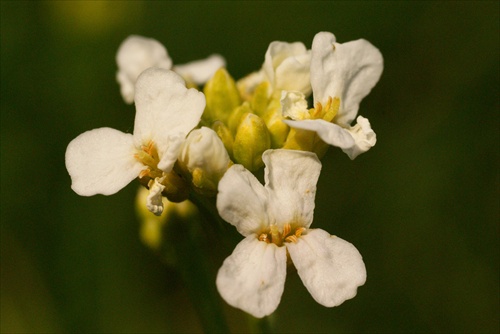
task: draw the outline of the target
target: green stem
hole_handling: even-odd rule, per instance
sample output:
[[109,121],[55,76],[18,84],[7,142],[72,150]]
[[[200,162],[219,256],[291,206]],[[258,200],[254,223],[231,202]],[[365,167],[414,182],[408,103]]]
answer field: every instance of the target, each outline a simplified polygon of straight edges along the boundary
[[249,316],[249,321],[248,319],[250,332],[255,333],[274,333],[273,327],[272,325],[273,315],[269,315],[271,316],[264,317],[259,319],[251,316]]
[[223,233],[227,231],[228,224],[221,218],[217,210],[215,198],[208,198],[201,195],[192,190],[190,193],[189,198],[198,208],[202,212],[203,216],[207,218],[210,217],[210,220],[216,223],[215,226],[217,228]]
[[201,220],[198,214],[188,221],[178,220],[173,221],[168,231],[175,236],[172,240],[177,260],[177,267],[182,277],[191,299],[198,314],[205,333],[229,333],[229,329],[226,322],[220,298],[216,289],[215,282],[215,274],[210,265],[210,260],[207,255],[210,254],[203,247],[207,241],[203,236],[200,228]]

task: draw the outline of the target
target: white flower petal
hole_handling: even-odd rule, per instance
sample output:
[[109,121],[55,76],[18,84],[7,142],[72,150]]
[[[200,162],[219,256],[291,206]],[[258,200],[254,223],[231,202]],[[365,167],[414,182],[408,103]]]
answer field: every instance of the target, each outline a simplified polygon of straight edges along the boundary
[[207,82],[214,74],[217,70],[226,65],[225,59],[221,56],[217,54],[213,54],[207,58],[191,62],[186,64],[180,65],[175,65],[172,70],[174,71],[183,77],[186,81],[201,85]]
[[279,91],[284,90],[293,90],[302,92],[304,95],[309,96],[311,92],[310,75],[310,66],[311,54],[309,50],[304,54],[303,54],[285,59],[276,70],[275,75],[275,90]]
[[154,39],[142,37],[142,36],[131,35],[123,41],[118,50],[116,57],[117,64],[119,69],[117,75],[117,79],[121,86],[121,92],[124,99],[129,104],[134,101],[134,85],[139,75],[146,69],[150,67],[157,67],[166,69],[170,69],[172,65],[172,61],[163,45]]
[[153,183],[150,187],[148,195],[146,199],[146,206],[149,211],[158,216],[162,214],[164,208],[163,201],[162,192],[166,187],[161,183],[165,177],[161,178],[156,177]]
[[336,123],[345,126],[349,125],[356,116],[361,100],[368,94],[378,81],[383,69],[383,58],[379,50],[367,41],[362,39],[341,44],[335,42],[335,36],[327,32],[320,32],[314,38],[312,47],[311,66],[311,84],[315,102],[325,103],[328,97],[339,97],[341,101],[340,109],[335,119]]
[[353,138],[355,142],[354,146],[342,150],[352,159],[356,158],[359,155],[367,151],[376,144],[376,136],[375,132],[371,129],[371,125],[367,119],[361,116],[358,116],[356,125],[347,130]]
[[307,101],[304,94],[298,91],[290,91],[282,90],[281,97],[280,101],[282,109],[282,113],[283,117],[288,117],[294,120],[302,120],[310,118],[310,115],[307,106]]
[[357,288],[365,283],[366,279],[366,270],[362,257],[356,248],[350,243],[342,239],[335,236],[331,236],[326,231],[319,229],[307,230],[307,234],[299,237],[297,243],[287,243],[287,248],[290,254],[292,260],[304,284],[315,300],[322,305],[329,307],[338,306],[346,300],[353,298],[357,292]]
[[241,165],[233,165],[227,171],[221,179],[218,186],[217,207],[220,216],[225,220],[236,227],[239,233],[245,236],[261,232],[261,230],[268,226],[267,207],[267,193],[263,185],[258,181],[256,177]]
[[133,157],[135,153],[132,135],[123,133],[117,130],[109,128],[100,128],[89,131],[83,133],[70,142],[66,151],[66,167],[72,179],[72,189],[78,194],[84,196],[91,196],[97,194],[112,195],[124,187],[139,175],[144,166]]
[[324,120],[320,119],[316,119],[312,120],[306,120],[298,121],[284,120],[284,122],[293,128],[307,130],[316,132],[321,139],[325,142],[331,145],[339,147],[343,149],[351,149],[355,144],[355,142],[348,130],[343,128],[336,124],[328,122]]
[[239,243],[233,252],[224,262],[217,275],[216,284],[219,292],[225,301],[232,306],[239,308],[255,317],[260,318],[273,313],[279,304],[283,292],[286,275],[286,248],[277,246],[271,243],[259,241],[255,235],[251,235]]
[[266,52],[265,61],[262,68],[269,79],[275,90],[279,95],[282,89],[289,90],[295,90],[300,91],[307,95],[310,94],[311,88],[310,89],[309,71],[311,56],[310,51],[307,50],[303,43],[299,42],[291,43],[276,41],[270,44]]
[[[157,144],[160,157],[163,161],[163,154],[167,154],[168,147],[171,136],[177,136],[184,140],[187,134],[198,124],[205,106],[205,98],[202,92],[192,89],[187,89],[183,79],[177,74],[171,71],[155,68],[150,68],[142,73],[137,80],[135,102],[137,111],[134,128],[134,138],[137,146],[146,144],[151,140]],[[181,146],[176,148],[178,154]]]
[[301,226],[307,227],[312,223],[315,204],[316,185],[321,171],[321,164],[315,153],[303,151],[278,149],[280,150],[268,150],[264,152],[262,158],[266,166],[265,171],[265,179],[266,187],[269,191],[269,211],[271,212],[275,222],[280,227],[287,223],[295,223]]

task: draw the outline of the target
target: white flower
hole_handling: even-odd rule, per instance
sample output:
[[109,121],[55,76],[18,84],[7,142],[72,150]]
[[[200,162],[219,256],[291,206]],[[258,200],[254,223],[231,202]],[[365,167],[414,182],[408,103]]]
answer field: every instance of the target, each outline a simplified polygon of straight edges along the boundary
[[193,177],[193,184],[200,188],[207,188],[216,192],[219,180],[227,170],[230,163],[230,159],[223,143],[215,131],[207,127],[202,128],[191,131],[183,145],[178,159],[181,166],[185,167]]
[[238,87],[243,96],[251,94],[258,84],[264,81],[270,82],[269,93],[270,96],[276,94],[278,98],[282,90],[299,91],[308,96],[311,91],[309,76],[311,56],[311,51],[306,49],[302,42],[289,43],[278,41],[273,41],[269,46],[265,55],[265,60],[260,71],[255,72],[238,81]]
[[166,69],[171,69],[182,76],[187,82],[199,85],[203,84],[210,79],[218,68],[225,66],[225,59],[219,55],[212,55],[205,59],[196,61],[183,65],[177,65],[172,68],[172,59],[170,58],[166,49],[161,43],[154,39],[135,35],[131,35],[123,41],[118,50],[116,57],[118,67],[117,80],[119,82],[122,96],[126,103],[130,104],[134,102],[134,88],[136,80],[143,71],[151,67],[156,67]]
[[172,71],[150,67],[139,76],[135,88],[136,115],[133,135],[109,128],[100,128],[85,132],[69,143],[66,152],[66,166],[72,180],[72,188],[78,195],[89,196],[97,194],[111,195],[120,190],[138,176],[150,178],[150,194],[147,205],[154,214],[161,214],[163,207],[161,199],[164,176],[170,172],[179,154],[181,146],[187,135],[198,123],[205,106],[205,99],[203,94],[194,89],[187,89],[182,78]]
[[328,307],[336,306],[356,295],[357,287],[363,285],[366,279],[366,270],[360,254],[353,245],[320,229],[311,229],[317,180],[320,174],[321,164],[314,153],[294,150],[268,150],[263,155],[265,166],[265,187],[248,171],[240,165],[234,165],[228,170],[219,183],[219,193],[217,199],[217,208],[222,218],[236,227],[245,238],[238,244],[233,252],[224,262],[218,273],[216,283],[221,296],[231,305],[251,314],[256,317],[261,317],[271,314],[278,306],[284,289],[288,253],[296,268],[300,277],[307,289],[318,303]]
[[[291,92],[282,92],[282,105],[284,115],[291,117],[293,121],[288,120],[284,121],[293,128],[315,131],[322,140],[331,145],[340,147],[353,159],[358,155],[366,151],[376,143],[376,136],[370,126],[368,120],[360,116],[357,119],[358,124],[353,127],[349,126],[356,117],[361,100],[368,94],[378,81],[383,69],[383,59],[380,51],[367,41],[362,39],[341,44],[337,43],[334,35],[327,32],[320,32],[314,37],[311,54],[310,80],[316,109],[330,110],[333,121],[327,117],[322,117],[321,112],[319,119],[307,119],[293,116],[295,112],[288,111],[291,107],[289,95]],[[337,107],[330,109],[332,105]]]

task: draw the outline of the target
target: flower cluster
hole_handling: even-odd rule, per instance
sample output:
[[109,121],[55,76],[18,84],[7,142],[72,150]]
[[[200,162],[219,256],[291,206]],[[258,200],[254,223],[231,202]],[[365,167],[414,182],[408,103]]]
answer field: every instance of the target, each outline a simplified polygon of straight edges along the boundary
[[[136,114],[133,134],[109,128],[100,128],[85,132],[69,143],[66,153],[66,166],[72,181],[72,188],[78,195],[114,194],[137,177],[143,187],[140,198],[146,209],[159,217],[167,207],[165,203],[181,203],[196,195],[216,199],[214,203],[221,218],[233,225],[244,238],[224,262],[217,275],[216,284],[223,299],[228,303],[256,317],[263,317],[276,311],[283,292],[287,270],[294,267],[309,292],[318,303],[328,307],[337,306],[356,295],[358,287],[364,284],[366,277],[365,265],[360,254],[352,244],[321,229],[311,227],[315,204],[316,185],[321,171],[321,159],[329,145],[340,147],[352,160],[376,144],[376,136],[367,119],[357,115],[360,103],[379,80],[383,67],[383,59],[378,49],[363,39],[340,44],[330,32],[320,32],[314,37],[311,50],[301,43],[272,42],[264,56],[264,63],[260,69],[237,81],[225,70],[225,59],[217,55],[183,65],[174,65],[165,47],[156,40],[131,35],[120,46],[116,58],[118,66],[117,77],[125,103],[135,103]],[[154,219],[149,220],[145,239],[156,247],[161,240],[155,235]],[[253,174],[264,167],[265,186]]]

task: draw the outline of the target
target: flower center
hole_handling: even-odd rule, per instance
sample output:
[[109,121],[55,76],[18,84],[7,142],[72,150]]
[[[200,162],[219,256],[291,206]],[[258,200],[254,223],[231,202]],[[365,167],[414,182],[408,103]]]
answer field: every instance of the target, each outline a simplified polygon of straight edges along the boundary
[[328,96],[328,99],[324,106],[319,102],[316,103],[315,108],[310,109],[311,119],[322,119],[328,122],[331,122],[338,112],[340,107],[340,98],[338,97],[333,98]]
[[297,227],[292,227],[291,223],[286,223],[283,227],[283,231],[281,232],[276,224],[270,225],[269,230],[264,232],[259,235],[258,239],[267,243],[273,243],[279,246],[283,246],[283,242],[297,242],[298,239],[307,228],[301,226]]
[[139,177],[141,179],[146,176],[153,179],[157,177],[161,177],[163,173],[157,166],[160,160],[159,158],[157,149],[155,144],[153,141],[149,141],[146,145],[141,145],[140,150],[133,156],[146,167],[148,167],[140,172]]
[[177,173],[173,169],[170,173],[166,173],[157,167],[160,160],[156,146],[153,141],[149,141],[146,145],[142,145],[141,147],[133,157],[143,164],[146,168],[141,171],[138,176],[140,183],[148,189],[150,189],[155,185],[155,179],[159,186],[163,186],[162,192],[158,195],[163,195],[173,202],[181,202],[188,198],[189,192],[189,187],[184,179]]

